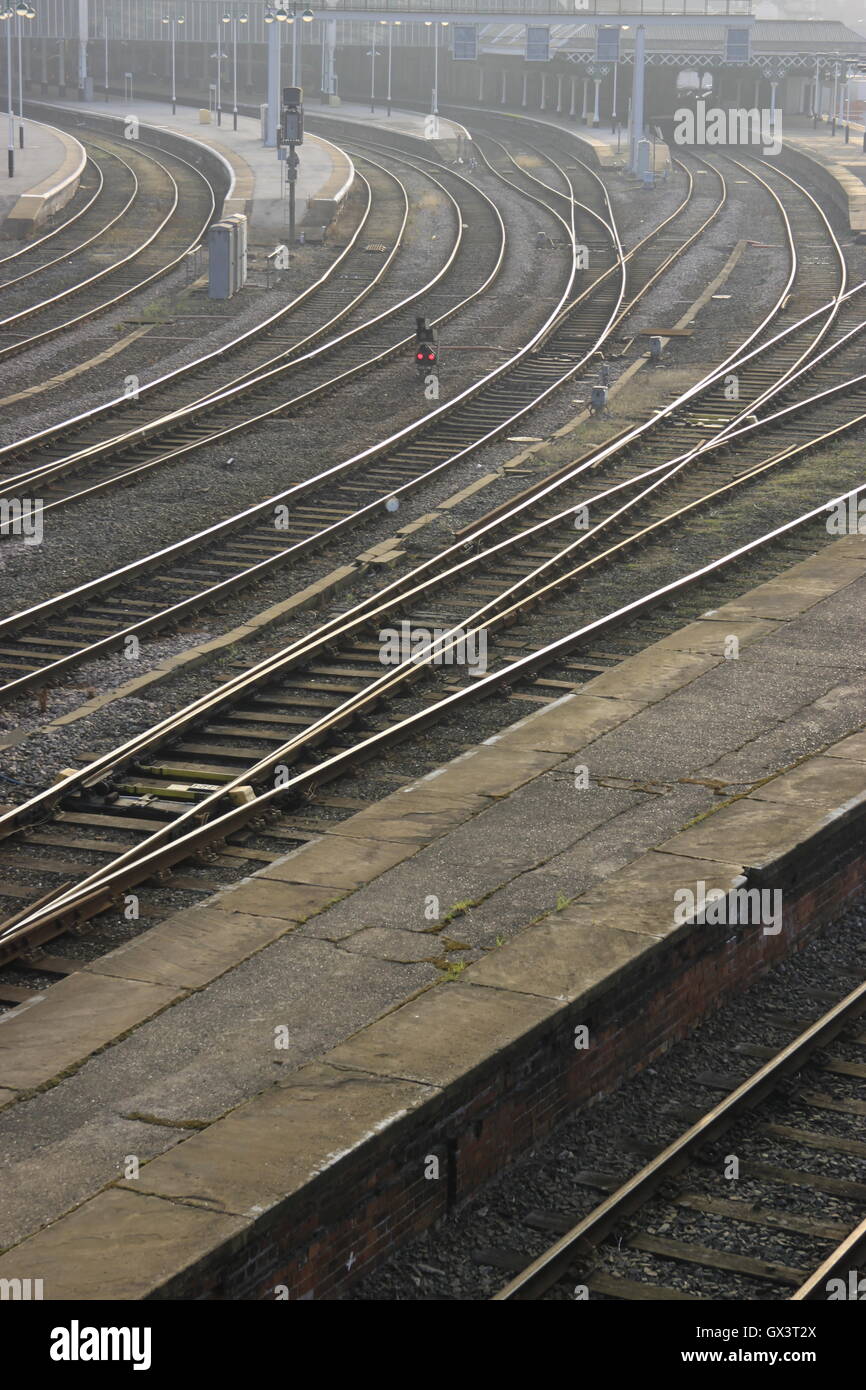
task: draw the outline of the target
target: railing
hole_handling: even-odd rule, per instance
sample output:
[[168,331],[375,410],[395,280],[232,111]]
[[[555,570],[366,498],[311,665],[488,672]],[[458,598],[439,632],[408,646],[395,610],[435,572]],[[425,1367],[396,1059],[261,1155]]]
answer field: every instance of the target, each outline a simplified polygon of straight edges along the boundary
[[748,19],[752,14],[752,0],[322,0],[322,8],[328,10],[378,13],[391,11],[471,14],[475,12],[506,15],[517,20],[527,15],[541,14],[568,18],[578,22],[583,19],[619,17],[626,18],[654,17],[677,18],[701,18],[708,17]]

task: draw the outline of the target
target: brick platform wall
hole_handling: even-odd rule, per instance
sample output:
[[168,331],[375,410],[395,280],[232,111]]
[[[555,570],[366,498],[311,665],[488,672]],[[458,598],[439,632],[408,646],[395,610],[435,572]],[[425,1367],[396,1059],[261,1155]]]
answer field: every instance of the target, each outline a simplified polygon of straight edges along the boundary
[[[782,888],[784,909],[783,930],[773,937],[754,927],[692,926],[661,945],[649,964],[619,978],[617,986],[586,1004],[578,999],[523,1041],[351,1153],[259,1221],[249,1234],[229,1243],[158,1291],[161,1298],[274,1299],[276,1286],[284,1286],[290,1299],[339,1297],[356,1280],[475,1191],[575,1112],[643,1069],[706,1016],[809,940],[862,893],[866,876],[865,813],[841,818],[770,871],[749,874],[747,886]],[[574,1048],[574,1028],[581,1023],[589,1027],[590,1046],[583,1051]],[[429,1157],[439,1158],[439,1179],[424,1177]]]

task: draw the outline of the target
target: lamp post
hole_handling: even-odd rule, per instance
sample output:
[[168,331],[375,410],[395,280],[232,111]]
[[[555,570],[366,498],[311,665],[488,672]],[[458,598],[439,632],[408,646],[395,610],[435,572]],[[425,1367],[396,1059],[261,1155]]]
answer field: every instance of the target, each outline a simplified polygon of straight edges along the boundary
[[23,86],[22,63],[22,20],[26,18],[29,22],[36,17],[36,12],[32,9],[27,0],[20,0],[16,6],[17,28],[18,88],[19,123],[19,143],[23,150],[25,142],[25,134],[23,116]]
[[239,16],[226,12],[222,18],[222,24],[232,25],[233,57],[233,129],[237,131],[238,125],[237,92],[238,88],[237,79],[237,61],[238,51],[237,47],[238,31],[237,25],[248,23],[248,15],[245,13]]
[[[297,31],[293,27],[292,36],[292,85],[298,86],[298,59],[297,52],[298,44],[303,41],[297,39]],[[306,8],[300,16],[302,23],[311,23],[314,19],[314,15],[312,9]],[[293,24],[298,17],[295,9],[291,14],[290,19]]]
[[393,27],[397,26],[401,24],[401,20],[389,21],[380,19],[379,23],[387,26],[388,32],[388,56],[387,79],[387,116],[390,117],[392,113],[392,49]]
[[8,142],[7,151],[8,173],[9,178],[14,177],[15,166],[14,122],[12,88],[12,19],[14,11],[7,3],[0,13],[0,20],[6,21],[7,77],[8,111]]
[[103,0],[103,29],[104,51],[104,98],[107,103],[109,99],[109,62],[108,29],[107,0]]
[[370,108],[371,114],[375,114],[375,62],[377,54],[376,41],[376,30],[372,27],[372,33],[370,53],[371,61],[371,85]]
[[449,21],[445,20],[436,21],[426,20],[425,26],[434,28],[433,40],[434,44],[434,72],[431,109],[431,114],[438,117],[438,77],[439,27],[448,27]]
[[[172,113],[176,114],[176,52],[175,48],[176,26],[184,24],[186,18],[182,16],[164,16],[161,22],[165,25],[170,25],[171,55],[171,89]],[[107,66],[107,36],[106,39],[106,100],[108,91]]]
[[268,28],[267,93],[267,112],[265,138],[264,142],[266,146],[273,147],[277,145],[277,127],[279,123],[281,67],[281,41],[279,25],[275,22],[277,17],[274,9],[266,8],[263,21]]

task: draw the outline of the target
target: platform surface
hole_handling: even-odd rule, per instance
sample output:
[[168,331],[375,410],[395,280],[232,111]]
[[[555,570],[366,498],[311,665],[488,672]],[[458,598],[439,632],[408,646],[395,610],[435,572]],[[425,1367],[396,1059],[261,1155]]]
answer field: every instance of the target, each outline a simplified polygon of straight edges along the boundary
[[371,112],[370,103],[342,102],[336,107],[310,102],[305,109],[310,118],[332,118],[336,120],[347,120],[360,125],[422,140],[437,139],[441,141],[456,140],[466,132],[463,126],[440,115],[434,128],[432,116],[424,113],[403,110],[393,106],[388,116],[387,104],[378,97]]
[[31,196],[40,198],[48,197],[72,175],[80,174],[84,153],[78,141],[68,134],[31,120],[24,120],[25,144],[23,151],[18,144],[20,122],[15,117],[15,175],[9,179],[5,167],[0,188],[0,227],[24,196]]
[[[233,211],[242,211],[241,201],[249,207],[251,237],[278,238],[285,235],[288,225],[288,201],[283,195],[281,176],[282,166],[275,149],[262,146],[260,121],[239,114],[237,132],[233,128],[231,111],[223,110],[222,125],[200,123],[198,108],[179,105],[173,115],[170,103],[137,99],[129,103],[118,99],[86,104],[75,101],[50,101],[51,107],[62,107],[83,116],[90,112],[95,116],[108,115],[123,118],[133,114],[144,124],[172,131],[212,147],[226,158],[232,166],[235,182],[230,199]],[[307,199],[315,197],[334,198],[343,189],[351,175],[351,165],[344,155],[326,140],[308,134],[299,153],[300,161],[296,191],[299,225],[306,207]]]
[[[381,1078],[376,1125],[440,1092],[469,1065],[509,1045],[568,998],[605,988],[618,972],[672,940],[671,883],[696,881],[728,891],[742,871],[789,853],[866,796],[866,536],[851,536],[596,677],[573,694],[539,707],[481,747],[363,811],[198,907],[180,912],[0,1019],[0,1143],[5,1156],[0,1222],[0,1277],[47,1271],[46,1297],[141,1297],[158,1284],[173,1257],[169,1241],[131,1276],[120,1244],[117,1265],[95,1237],[106,1222],[146,1220],[141,1203],[155,1202],[151,1236],[172,1231],[179,1260],[227,1238],[295,1184],[296,1189],[369,1131],[370,1112],[341,1132],[330,1068]],[[212,1193],[211,1223],[184,1206],[183,1192]],[[125,1154],[139,1159],[142,1177],[117,1189]],[[261,1127],[260,1151],[248,1145],[244,1124]],[[294,1086],[307,1087],[302,1130]],[[588,786],[577,788],[575,771],[588,768]],[[436,921],[426,909],[432,893],[438,899]],[[739,659],[725,659],[734,635]],[[414,1019],[433,1023],[419,1035]]]

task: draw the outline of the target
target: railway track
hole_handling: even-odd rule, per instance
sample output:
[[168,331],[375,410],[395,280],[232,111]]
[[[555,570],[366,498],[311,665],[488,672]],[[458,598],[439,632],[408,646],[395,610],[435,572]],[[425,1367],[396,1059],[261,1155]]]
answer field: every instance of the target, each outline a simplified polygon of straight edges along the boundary
[[[302,805],[323,786],[495,692],[566,684],[538,679],[541,672],[568,666],[571,653],[589,648],[622,623],[646,614],[821,519],[833,498],[650,593],[643,594],[574,628],[573,601],[560,617],[561,634],[540,648],[537,616],[521,630],[513,624],[530,616],[536,600],[527,595],[498,624],[511,634],[503,644],[506,659],[491,672],[418,698],[392,711],[432,669],[430,646],[382,675],[380,631],[381,612],[367,608],[351,626],[341,616],[206,695],[0,817],[0,839],[9,842],[0,862],[25,876],[37,867],[62,880],[57,888],[33,902],[31,889],[4,882],[0,891],[29,901],[0,927],[0,965],[19,958],[39,969],[40,947],[64,931],[74,931],[138,885],[169,874],[175,865],[229,856],[271,859],[276,855],[237,847],[236,834],[269,824],[287,807]],[[397,607],[411,627],[430,616],[410,606],[411,594]],[[297,832],[277,827],[260,833],[297,840]],[[444,652],[459,639],[449,632],[438,645]],[[866,491],[863,485],[849,494],[855,498]]]
[[[300,411],[348,380],[390,358],[409,343],[396,319],[430,295],[437,294],[437,321],[443,324],[481,296],[499,275],[505,252],[505,228],[497,209],[485,195],[453,175],[450,187],[425,171],[425,179],[449,207],[455,228],[451,248],[435,259],[431,277],[407,295],[393,292],[386,278],[403,246],[410,204],[408,186],[381,165],[369,160],[364,162],[368,209],[364,233],[340,274],[349,284],[357,274],[360,285],[347,299],[344,286],[335,283],[327,288],[338,303],[331,312],[326,293],[303,299],[291,315],[280,315],[280,331],[291,330],[289,345],[276,352],[270,334],[232,348],[233,374],[227,377],[223,353],[214,353],[150,385],[135,402],[122,401],[98,408],[87,416],[0,451],[0,487],[5,495],[27,494],[38,488],[45,496],[45,509],[52,513],[122,483],[126,484],[260,420]],[[386,249],[372,259],[366,248],[372,244]]]
[[[9,960],[108,906],[120,892],[234,834],[237,827],[267,818],[282,798],[295,799],[394,742],[448,715],[466,701],[537,678],[539,672],[632,614],[645,611],[727,565],[820,516],[827,502],[658,590],[599,614],[575,630],[573,600],[565,608],[565,630],[539,650],[529,615],[567,590],[583,567],[573,563],[573,542],[534,554],[535,527],[470,556],[461,542],[302,639],[138,737],[0,818],[0,836],[18,836],[6,862],[42,843],[62,848],[72,828],[81,850],[92,855],[84,864],[61,860],[52,873],[76,870],[43,908],[32,903],[10,918],[0,940],[0,960]],[[406,621],[412,634],[434,621],[446,623],[445,647],[455,644],[455,614],[462,633],[512,634],[501,642],[499,664],[492,673],[441,693],[404,718],[390,718],[370,737],[355,741],[353,730],[414,686],[430,670],[430,651],[383,674],[376,635],[384,622]],[[839,296],[781,332],[781,342],[795,336],[830,355],[824,324],[834,325],[844,304]],[[659,518],[659,525],[675,526],[697,506],[717,499],[717,486]],[[777,396],[795,384],[785,355],[772,394]],[[640,527],[615,547],[641,544],[645,538]],[[778,336],[752,352],[778,352]],[[56,821],[46,840],[45,820],[53,814]],[[732,428],[725,423],[716,438],[722,441]],[[812,369],[809,361],[796,368],[802,376]],[[729,368],[729,361],[712,378],[716,383]],[[775,457],[764,461],[767,469],[785,460]],[[750,467],[736,483],[752,480]],[[347,737],[352,746],[335,752]],[[526,653],[513,661],[515,646]]]
[[[98,162],[105,190],[86,215],[97,222],[96,230],[77,246],[24,273],[19,272],[0,285],[0,363],[112,309],[174,269],[200,241],[216,212],[217,195],[209,180],[186,159],[160,151],[158,157],[144,141],[125,142],[103,137],[100,142],[89,136],[85,139],[90,159]],[[74,258],[74,275],[69,277],[69,261]],[[41,287],[47,276],[54,282]]]
[[[707,1301],[700,1291],[702,1272],[729,1277],[733,1296],[798,1301],[826,1301],[830,1279],[848,1280],[850,1270],[859,1268],[866,1240],[866,1221],[855,1227],[795,1213],[797,1189],[807,1188],[850,1201],[862,1209],[866,1194],[863,1178],[866,1146],[861,1139],[826,1132],[826,1118],[866,1116],[866,1065],[833,1053],[833,1043],[850,1031],[855,1043],[866,1043],[866,1034],[855,1030],[866,1006],[866,985],[862,983],[780,1049],[745,1043],[737,1050],[764,1063],[746,1080],[712,1072],[701,1078],[707,1087],[727,1094],[624,1184],[602,1173],[583,1174],[586,1185],[609,1194],[577,1224],[554,1212],[529,1212],[525,1225],[560,1237],[542,1254],[529,1262],[514,1251],[478,1251],[477,1262],[518,1272],[492,1301],[524,1301],[586,1297],[624,1301],[646,1300]],[[739,1175],[750,1182],[751,1199],[734,1198],[718,1142],[724,1135],[727,1149],[735,1142]],[[779,1236],[799,1247],[803,1268],[766,1258],[767,1249]],[[711,1245],[676,1237],[682,1219],[705,1219]],[[852,1177],[808,1170],[809,1156],[833,1154]],[[813,1066],[831,1090],[791,1082],[805,1066]],[[640,1277],[647,1257],[662,1276]],[[779,1156],[768,1164],[761,1152],[768,1141]],[[762,1118],[762,1108],[772,1105],[773,1119]],[[810,1126],[803,1128],[802,1111],[806,1110]],[[791,1029],[787,1017],[779,1025]]]
[[[517,356],[517,372],[501,382],[495,374],[489,395],[469,400],[455,415],[447,407],[434,413],[425,432],[401,431],[397,450],[369,450],[344,464],[162,554],[82,589],[73,600],[68,595],[0,624],[0,671],[7,673],[7,696],[60,674],[130,635],[150,631],[220,597],[338,535],[344,528],[376,516],[382,506],[421,484],[473,447],[512,426],[522,413],[585,362],[599,341],[624,312],[617,278],[600,271],[603,321],[575,336],[566,318],[541,353]],[[153,593],[106,606],[105,593],[131,579],[164,567],[168,559],[176,563],[165,575],[173,590],[156,583]],[[629,255],[648,258],[629,303],[639,299],[660,272],[658,256],[642,243]],[[690,244],[713,216],[701,212],[683,242]],[[275,509],[289,506],[288,524],[280,533],[274,530]],[[74,648],[73,632],[80,612],[83,636],[91,640]],[[573,313],[594,296],[592,286],[571,304]],[[686,198],[664,227],[691,206],[691,186]],[[325,484],[329,484],[324,506],[314,495]],[[344,471],[350,479],[339,488],[333,484]],[[363,465],[364,481],[358,484],[352,475]],[[99,636],[112,625],[112,612],[116,612],[113,635]],[[565,352],[559,350],[560,334],[566,335]],[[662,255],[661,268],[669,263],[672,252]],[[723,185],[714,213],[724,204]],[[45,644],[39,649],[39,631],[45,633]],[[209,542],[208,549],[197,558],[198,549]],[[236,572],[226,577],[221,571],[228,568]],[[41,630],[34,624],[50,619]],[[63,613],[62,632],[56,620]]]

